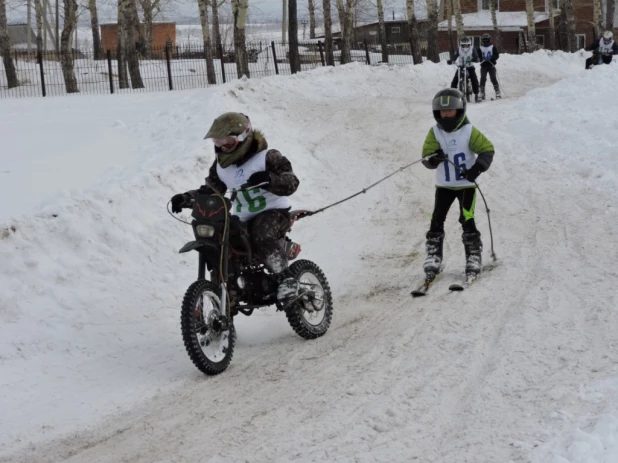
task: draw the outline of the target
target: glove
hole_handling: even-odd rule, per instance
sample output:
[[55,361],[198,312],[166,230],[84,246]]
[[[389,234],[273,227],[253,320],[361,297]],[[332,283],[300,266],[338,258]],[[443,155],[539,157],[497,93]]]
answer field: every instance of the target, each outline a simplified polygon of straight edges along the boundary
[[427,159],[427,161],[430,165],[434,166],[438,166],[447,159],[445,154],[442,149],[438,149],[435,153],[435,155]]
[[182,209],[182,206],[185,202],[185,194],[177,194],[172,197],[171,201],[172,205],[171,209],[173,213],[180,213]]
[[463,171],[463,175],[467,181],[471,182],[475,182],[478,177],[482,172],[481,167],[477,164],[475,163],[470,169]]
[[[270,173],[265,171],[261,171],[255,173],[251,175],[246,183],[241,188],[246,188],[258,185],[265,183],[270,184],[271,180]],[[269,186],[267,185],[263,185],[262,188]]]

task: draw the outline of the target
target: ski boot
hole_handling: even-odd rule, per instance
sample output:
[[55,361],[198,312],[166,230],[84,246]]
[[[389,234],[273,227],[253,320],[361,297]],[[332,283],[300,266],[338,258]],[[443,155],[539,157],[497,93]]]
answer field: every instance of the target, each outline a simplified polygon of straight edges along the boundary
[[440,272],[442,267],[444,232],[433,232],[429,231],[426,236],[426,244],[427,256],[423,266],[427,282],[433,281]]
[[462,235],[462,240],[464,245],[466,257],[466,268],[465,266],[466,279],[470,282],[475,280],[481,272],[482,268],[482,244],[480,232],[476,231],[474,232],[464,232]]
[[480,90],[480,98],[483,102],[486,99],[485,90],[486,89],[482,88]]
[[475,103],[479,103],[480,101],[478,92],[477,94],[474,94],[475,102]]
[[497,86],[493,89],[495,89],[495,93],[496,99],[500,99],[501,98],[501,94],[500,90],[498,86]]

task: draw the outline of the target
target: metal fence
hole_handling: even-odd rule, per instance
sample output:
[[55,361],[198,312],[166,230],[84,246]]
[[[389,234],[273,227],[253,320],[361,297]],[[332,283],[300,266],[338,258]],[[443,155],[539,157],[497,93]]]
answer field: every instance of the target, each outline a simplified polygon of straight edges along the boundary
[[[208,84],[204,48],[190,45],[153,49],[148,57],[138,53],[139,68],[143,87],[134,89],[130,82],[121,88],[115,51],[106,50],[102,59],[95,59],[91,51],[73,51],[74,71],[77,81],[78,93],[67,94],[59,56],[54,50],[40,53],[14,50],[13,57],[20,85],[9,90],[2,63],[0,66],[0,97],[6,98],[90,94],[101,94],[174,90],[207,87],[214,84]],[[288,45],[278,42],[247,42],[250,78],[291,74]],[[218,46],[211,49],[217,85],[237,78],[234,48]],[[302,71],[326,65],[323,42],[315,40],[298,44]],[[382,64],[381,51],[374,45],[369,45],[365,42],[357,42],[351,52],[351,60],[371,65]],[[409,43],[399,44],[389,44],[389,65],[404,65],[413,63]],[[341,51],[334,50],[335,61],[338,66]]]

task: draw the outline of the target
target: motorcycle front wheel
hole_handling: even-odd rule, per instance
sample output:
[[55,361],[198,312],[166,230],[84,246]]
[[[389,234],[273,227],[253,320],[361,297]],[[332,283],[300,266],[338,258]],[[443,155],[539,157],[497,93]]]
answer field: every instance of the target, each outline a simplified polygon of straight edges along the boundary
[[183,301],[181,312],[181,329],[184,343],[188,354],[194,364],[199,370],[208,375],[215,375],[224,371],[229,365],[232,359],[236,338],[235,328],[231,320],[226,328],[221,320],[220,313],[221,304],[219,299],[217,286],[208,280],[200,280],[195,282],[188,288]]

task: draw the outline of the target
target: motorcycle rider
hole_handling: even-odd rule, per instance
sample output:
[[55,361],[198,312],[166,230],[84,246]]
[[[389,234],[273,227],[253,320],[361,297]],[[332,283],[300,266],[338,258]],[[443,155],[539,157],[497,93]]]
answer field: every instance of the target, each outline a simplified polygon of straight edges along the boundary
[[590,69],[594,65],[603,63],[606,64],[610,64],[613,59],[613,55],[618,55],[618,45],[614,40],[612,31],[609,30],[604,32],[600,39],[585,47],[585,51],[592,51],[594,55],[586,60],[585,67],[586,69]]
[[262,132],[253,129],[248,116],[235,112],[227,112],[216,118],[204,139],[212,139],[215,147],[216,158],[210,168],[205,184],[198,189],[175,195],[171,200],[173,212],[178,213],[183,206],[187,206],[197,193],[208,194],[216,193],[208,184],[217,189],[219,194],[223,194],[229,189],[249,188],[238,194],[233,212],[242,222],[247,222],[253,251],[260,256],[267,269],[276,276],[278,284],[277,301],[284,303],[296,297],[298,293],[298,280],[287,276],[288,257],[278,241],[286,235],[290,227],[290,203],[289,198],[298,188],[299,180],[294,173],[290,161],[277,150],[268,148],[268,144]]
[[[463,76],[462,70],[465,68],[469,75],[475,97],[475,102],[479,103],[479,82],[475,71],[474,62],[478,62],[478,56],[476,51],[473,46],[472,41],[469,37],[461,37],[460,44],[458,51],[455,56],[455,61],[458,67],[450,87],[457,90],[461,72]],[[454,62],[448,59],[446,64],[450,65]]]

